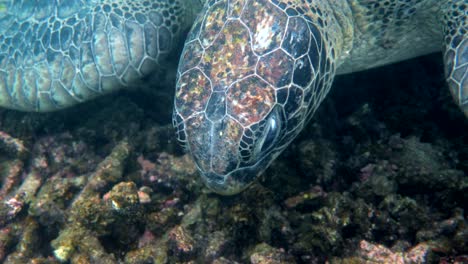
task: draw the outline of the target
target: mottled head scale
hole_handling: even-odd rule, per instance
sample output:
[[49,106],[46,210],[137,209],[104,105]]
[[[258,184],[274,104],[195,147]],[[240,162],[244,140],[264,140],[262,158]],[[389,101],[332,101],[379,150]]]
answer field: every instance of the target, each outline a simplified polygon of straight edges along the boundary
[[203,178],[211,189],[222,194],[235,194],[249,186],[299,133],[328,91],[334,71],[334,50],[330,48],[328,36],[326,31],[329,15],[319,10],[312,10],[305,0],[292,5],[279,1],[261,0],[255,1],[241,0],[233,1],[221,0],[208,2],[189,34],[179,65],[174,114],[174,124],[178,131],[178,138],[193,156]]

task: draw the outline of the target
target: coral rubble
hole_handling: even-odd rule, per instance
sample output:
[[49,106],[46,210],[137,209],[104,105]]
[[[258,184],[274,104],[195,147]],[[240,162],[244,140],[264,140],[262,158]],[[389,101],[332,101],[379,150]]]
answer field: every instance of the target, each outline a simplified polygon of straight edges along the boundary
[[[233,197],[218,196],[204,187],[189,156],[184,154],[175,142],[168,114],[161,116],[159,109],[171,109],[172,97],[160,98],[161,106],[146,101],[139,92],[126,91],[119,95],[112,95],[62,112],[39,115],[0,110],[0,262],[9,263],[213,263],[217,264],[254,263],[465,263],[468,258],[468,227],[466,219],[468,200],[468,137],[468,122],[449,99],[443,78],[432,73],[438,57],[433,55],[397,65],[339,78],[332,93],[301,135],[261,177],[258,181],[245,191]],[[415,79],[404,82],[392,79],[401,75]]]

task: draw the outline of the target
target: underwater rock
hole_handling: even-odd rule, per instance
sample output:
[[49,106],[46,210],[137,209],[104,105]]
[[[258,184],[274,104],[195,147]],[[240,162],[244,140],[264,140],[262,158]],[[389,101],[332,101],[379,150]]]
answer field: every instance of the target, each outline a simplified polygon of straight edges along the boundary
[[[109,229],[116,220],[116,215],[112,213],[112,209],[108,208],[100,197],[105,189],[120,180],[123,174],[124,163],[128,156],[130,147],[126,141],[121,141],[112,151],[98,166],[79,195],[71,205],[70,211],[65,228],[61,230],[59,236],[51,243],[54,250],[54,255],[61,261],[67,261],[75,257],[84,258],[97,263],[111,263],[115,261],[113,257],[107,254],[94,232],[102,236],[111,232]],[[136,194],[136,200],[139,200]]]
[[[363,85],[354,80],[376,78],[374,72],[340,77],[346,80],[331,93],[302,133],[252,186],[236,196],[225,197],[214,194],[204,186],[189,155],[185,155],[177,145],[169,114],[165,116],[158,110],[172,104],[171,97],[148,98],[140,91],[126,91],[57,113],[39,115],[0,110],[1,130],[8,135],[0,142],[0,161],[0,262],[23,263],[250,263],[275,263],[280,256],[290,263],[370,263],[374,261],[421,261],[465,263],[468,245],[466,216],[468,153],[466,133],[468,124],[463,115],[445,115],[447,111],[459,114],[448,95],[441,96],[443,79],[440,74],[416,75],[412,81],[415,87],[395,88],[395,93],[383,82],[384,88],[375,87],[375,82],[368,82],[369,89],[357,95],[356,90]],[[416,62],[408,62],[406,69],[422,68]],[[338,92],[350,93],[339,102]],[[17,142],[22,142],[27,151],[20,152]],[[428,87],[421,89],[421,79]]]
[[63,178],[59,173],[47,179],[45,183],[41,187],[39,191],[32,201],[29,208],[28,213],[33,216],[37,217],[40,223],[46,226],[56,224],[61,224],[65,223],[67,206],[75,196],[78,190],[82,189],[86,182],[86,177],[82,176],[70,178]]
[[138,191],[138,197],[140,204],[148,204],[152,202],[151,197],[152,189],[146,186],[142,186]]
[[328,193],[322,204],[318,209],[314,209],[310,212],[306,211],[302,214],[291,220],[291,226],[298,226],[293,231],[297,237],[292,247],[292,251],[296,254],[301,256],[308,257],[313,252],[320,254],[342,254],[347,243],[346,238],[355,235],[366,235],[372,227],[371,216],[374,209],[361,199],[353,199],[349,193],[342,194],[340,193],[333,192]]
[[451,163],[454,162],[447,159],[443,150],[438,147],[428,143],[424,143],[414,137],[401,140],[401,149],[395,152],[395,156],[394,161],[401,171],[396,179],[400,185],[411,186],[420,186],[421,190],[428,189],[433,190],[450,189],[459,190],[468,188],[468,180],[464,172],[452,169]]
[[6,132],[0,131],[0,153],[4,153],[10,157],[21,159],[25,158],[26,154],[27,156],[28,150],[24,143],[21,139],[15,138],[10,135]]
[[161,235],[162,234],[171,227],[175,225],[178,218],[178,211],[174,208],[170,207],[168,208],[163,208],[163,209],[156,212],[153,212],[148,215],[147,224],[147,228],[153,233],[157,235]]
[[171,192],[180,188],[201,188],[201,182],[193,181],[191,177],[196,177],[196,167],[189,155],[184,155],[179,157],[163,152],[158,154],[155,162],[149,160],[142,156],[137,157],[137,162],[140,167],[140,178],[146,186],[151,186],[156,193],[159,191],[166,193]]
[[259,221],[256,225],[258,240],[268,243],[273,246],[280,245],[286,243],[291,243],[294,239],[294,233],[288,218],[288,214],[281,210],[279,206],[273,205],[269,207],[264,207],[258,214]]
[[7,222],[13,219],[22,211],[24,207],[30,203],[42,183],[42,180],[40,176],[37,172],[31,172],[26,175],[23,181],[17,190],[15,190],[13,194],[4,201],[0,205],[0,227],[4,226]]
[[216,259],[220,258],[226,250],[228,246],[231,246],[227,237],[227,234],[223,231],[217,231],[210,233],[208,239],[207,237],[208,243],[203,253],[204,255],[204,261],[207,263],[213,262]]
[[113,255],[105,252],[105,250],[97,237],[92,234],[89,230],[82,226],[76,224],[69,226],[60,232],[60,234],[51,244],[54,250],[53,253],[58,260],[62,262],[70,261],[74,263],[77,261],[82,261],[86,263],[117,263]]
[[305,192],[302,192],[295,196],[287,198],[284,202],[285,206],[289,208],[294,208],[300,205],[306,204],[312,202],[316,199],[326,197],[327,194],[324,192],[320,186],[315,186],[309,190]]
[[[15,224],[11,224],[7,226],[0,229],[0,261],[4,261],[2,260],[7,256],[9,248],[11,248],[19,234],[20,229],[16,228]],[[18,224],[17,222],[16,225]]]
[[130,152],[130,147],[126,141],[122,141],[114,147],[112,151],[97,167],[94,173],[88,177],[87,183],[79,195],[74,201],[70,209],[70,215],[67,222],[72,223],[80,223],[93,230],[105,233],[105,231],[114,220],[114,215],[109,207],[108,207],[102,202],[101,197],[104,191],[122,179],[123,174],[124,164]]
[[306,176],[304,177],[315,178],[316,184],[329,184],[335,176],[336,172],[336,163],[338,160],[338,155],[335,150],[335,146],[331,141],[320,139],[315,139],[311,140],[307,140],[300,143],[298,147],[299,164],[302,173]]
[[19,159],[14,159],[12,160],[0,161],[0,172],[2,184],[0,191],[0,200],[3,200],[8,193],[13,190],[13,188],[21,182],[21,177],[24,167],[24,162]]
[[226,259],[227,258],[222,257],[217,259],[216,259],[212,261],[212,264],[238,264],[238,262]]
[[159,263],[168,263],[168,257],[167,253],[168,251],[167,247],[164,243],[158,242],[160,243],[150,243],[138,249],[129,251],[125,256],[124,263],[130,264],[134,264]]
[[468,255],[460,255],[462,256],[448,257],[442,257],[439,261],[440,264],[463,264],[468,263]]
[[[378,208],[381,213],[380,215],[376,217],[376,222],[380,223],[383,226],[388,226],[386,232],[381,234],[382,242],[387,235],[390,236],[387,241],[391,241],[394,238],[398,237],[401,239],[411,240],[414,233],[421,229],[426,227],[430,222],[430,208],[423,206],[416,201],[408,197],[402,197],[399,195],[389,195],[379,204]],[[410,233],[412,237],[407,237]]]
[[157,237],[152,233],[146,229],[139,239],[137,249],[133,249],[129,251],[125,254],[124,263],[132,264],[137,263],[168,263],[168,258],[167,237]]
[[118,241],[114,245],[124,247],[134,243],[139,238],[145,218],[143,214],[143,209],[139,201],[138,190],[134,182],[119,182],[118,184],[114,185],[110,192],[104,194],[103,201],[109,212],[108,224],[109,222],[108,231],[109,231],[108,236],[102,238],[105,240],[110,239]]
[[359,245],[358,254],[360,258],[361,263],[393,263],[397,264],[412,263],[429,263],[433,261],[434,257],[432,253],[432,248],[437,246],[425,243],[419,244],[405,252],[394,252],[387,248],[381,245],[373,244],[363,240]]
[[[31,217],[28,217],[23,221],[22,226],[21,234],[19,234],[18,239],[19,243],[16,245],[17,251],[11,254],[5,259],[5,263],[27,263],[31,259],[36,256],[40,246],[40,233],[39,229],[40,227],[36,220]],[[2,259],[0,254],[0,260]]]
[[63,132],[52,136],[48,135],[40,138],[34,143],[31,152],[31,161],[32,169],[39,171],[44,177],[59,173],[60,173],[64,176],[71,176],[83,174],[90,172],[96,167],[97,163],[102,157],[95,155],[92,150],[93,146],[86,143],[83,138],[80,138],[68,132]]
[[433,241],[438,241],[439,243],[438,251],[448,255],[452,254],[452,252],[449,252],[454,250],[458,252],[468,252],[468,224],[465,216],[463,210],[459,209],[455,211],[454,215],[447,219],[445,219],[431,223],[431,225],[425,228],[419,230],[416,234],[416,242]]
[[103,198],[103,199],[109,203],[112,208],[120,213],[128,214],[132,211],[139,206],[139,199],[138,190],[135,183],[131,182],[121,182],[115,185],[114,185],[110,192],[106,193]]
[[274,248],[269,245],[265,243],[262,243],[255,246],[250,255],[250,262],[253,264],[281,264],[296,263],[293,258],[284,252],[284,249],[280,249]]
[[377,197],[384,197],[391,194],[396,193],[398,186],[395,180],[397,174],[395,166],[391,164],[388,161],[384,160],[383,161],[379,161],[375,164],[369,164],[364,167],[360,170],[361,173],[360,177],[361,183],[356,191],[359,196],[366,198],[370,200]]
[[196,252],[196,245],[194,240],[192,236],[187,232],[185,228],[179,225],[173,228],[168,234],[168,246],[170,254],[176,257],[178,260],[187,261],[191,259],[195,256]]
[[364,103],[358,108],[345,120],[346,128],[347,129],[346,133],[352,135],[354,143],[360,142],[360,144],[365,143],[372,142],[373,140],[385,137],[387,135],[388,131],[384,123],[377,118],[375,111],[368,103]]

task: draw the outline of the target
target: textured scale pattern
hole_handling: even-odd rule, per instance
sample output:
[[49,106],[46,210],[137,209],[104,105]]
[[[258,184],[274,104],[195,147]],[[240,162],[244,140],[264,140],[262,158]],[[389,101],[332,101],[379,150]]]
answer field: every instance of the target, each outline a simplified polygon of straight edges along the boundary
[[[322,3],[319,9],[304,1],[289,2],[264,0],[250,1],[246,0],[224,1],[209,1],[206,5],[203,13],[196,22],[186,42],[179,67],[175,104],[174,124],[178,131],[178,138],[192,153],[199,168],[203,172],[208,185],[213,189],[222,193],[238,192],[254,179],[257,173],[244,173],[244,168],[266,167],[265,163],[271,162],[297,135],[328,92],[335,71],[334,62],[336,54],[332,43],[340,43],[334,30],[338,30],[329,6]],[[281,134],[275,139],[276,145],[272,148],[261,149],[258,145],[266,139],[272,117],[281,127]]]
[[445,60],[447,81],[450,90],[455,100],[460,106],[468,117],[468,36],[468,23],[467,19],[468,13],[468,3],[465,1],[458,1],[450,1],[447,5],[446,12],[444,17],[447,22],[445,29],[445,52],[444,56]]
[[29,111],[48,111],[63,108],[120,88],[133,85],[145,76],[155,72],[177,41],[184,25],[184,9],[181,1],[148,1],[138,0],[132,1],[62,0],[13,0],[0,11],[0,106]]
[[348,54],[344,54],[343,64],[337,70],[338,74],[359,71],[384,65],[430,53],[441,50],[441,41],[443,37],[442,26],[440,17],[441,4],[445,1],[437,0],[348,0],[353,15],[354,31],[351,48]]

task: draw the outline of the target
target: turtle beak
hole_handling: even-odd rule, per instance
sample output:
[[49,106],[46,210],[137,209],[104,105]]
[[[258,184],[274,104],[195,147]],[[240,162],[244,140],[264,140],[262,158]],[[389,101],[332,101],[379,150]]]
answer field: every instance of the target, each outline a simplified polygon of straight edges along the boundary
[[239,193],[247,188],[253,182],[253,178],[255,178],[255,173],[246,169],[242,169],[232,172],[225,176],[217,174],[214,172],[201,172],[203,178],[207,187],[211,190],[219,194],[224,195],[234,195]]
[[204,171],[200,169],[199,170],[203,180],[208,188],[217,193],[223,195],[234,195],[244,190],[250,186],[264,171],[268,166],[272,159],[266,155],[256,163],[249,166],[238,168],[229,172],[229,173],[221,175],[211,170],[209,171]]

